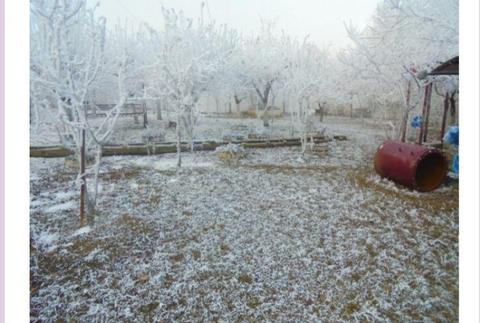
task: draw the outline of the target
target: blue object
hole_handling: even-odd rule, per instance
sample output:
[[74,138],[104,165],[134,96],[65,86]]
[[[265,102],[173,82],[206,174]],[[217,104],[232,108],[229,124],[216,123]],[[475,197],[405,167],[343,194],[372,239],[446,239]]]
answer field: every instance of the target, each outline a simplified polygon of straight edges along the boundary
[[414,117],[411,122],[411,126],[414,128],[420,128],[423,122],[423,118],[420,116],[418,115]]
[[459,172],[459,156],[458,154],[454,156],[452,164],[451,169],[453,173],[458,174]]
[[457,126],[450,126],[443,139],[445,143],[456,146],[458,146],[459,142],[459,127]]

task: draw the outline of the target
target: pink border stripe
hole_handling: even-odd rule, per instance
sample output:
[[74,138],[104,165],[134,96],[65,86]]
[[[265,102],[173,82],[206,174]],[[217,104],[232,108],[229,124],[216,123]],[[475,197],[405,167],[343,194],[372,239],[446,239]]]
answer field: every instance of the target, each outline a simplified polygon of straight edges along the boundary
[[4,197],[5,189],[5,171],[4,173],[5,165],[5,98],[5,58],[4,54],[5,46],[5,5],[3,0],[0,0],[0,323],[5,323],[5,227],[5,195]]

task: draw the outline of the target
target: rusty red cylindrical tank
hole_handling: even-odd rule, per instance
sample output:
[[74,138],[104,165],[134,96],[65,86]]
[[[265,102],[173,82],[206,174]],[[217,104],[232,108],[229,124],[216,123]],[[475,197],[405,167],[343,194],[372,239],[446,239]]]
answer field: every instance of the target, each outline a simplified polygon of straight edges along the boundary
[[375,169],[380,176],[388,178],[400,184],[419,191],[424,192],[432,191],[440,186],[445,179],[448,169],[448,161],[442,152],[437,149],[419,145],[409,144],[397,141],[385,141],[378,149],[374,157],[374,163]]

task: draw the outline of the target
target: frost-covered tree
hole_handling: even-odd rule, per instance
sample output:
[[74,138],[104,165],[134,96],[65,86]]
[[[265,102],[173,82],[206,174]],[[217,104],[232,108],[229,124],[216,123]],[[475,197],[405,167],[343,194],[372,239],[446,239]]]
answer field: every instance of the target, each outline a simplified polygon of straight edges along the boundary
[[285,73],[285,81],[284,90],[289,92],[295,99],[291,115],[291,119],[295,128],[300,134],[303,154],[307,146],[307,136],[309,132],[313,131],[313,120],[318,101],[324,101],[328,93],[332,91],[332,78],[328,71],[328,57],[325,52],[320,50],[306,38],[302,44],[296,47],[295,54],[290,58]]
[[[99,171],[102,155],[102,148],[112,131],[127,96],[127,91],[125,87],[129,58],[124,46],[119,41],[107,48],[105,24],[105,18],[95,16],[95,8],[88,8],[85,0],[31,0],[31,99],[32,105],[51,115],[59,131],[61,140],[66,147],[73,150],[80,166],[82,146],[90,154],[95,155],[95,164],[93,168],[94,180],[91,190],[85,186],[86,174],[79,170],[78,179],[84,189],[88,215],[94,216],[97,197]],[[99,81],[107,75],[113,80],[116,88],[116,105],[106,113],[106,117],[98,124],[92,125],[87,117],[87,98]]]
[[229,36],[229,30],[225,27],[217,27],[214,22],[206,22],[202,19],[195,24],[193,20],[188,18],[181,12],[177,13],[175,10],[162,8],[164,23],[164,29],[160,31],[149,28],[151,45],[156,53],[155,62],[149,73],[149,83],[156,85],[169,108],[176,117],[176,127],[178,166],[181,166],[181,145],[182,133],[186,134],[190,142],[190,147],[193,152],[193,145],[195,117],[198,102],[202,95],[208,91],[214,79],[224,66],[227,58],[231,53],[235,44]]
[[247,40],[244,43],[242,55],[238,57],[239,72],[241,70],[241,77],[244,81],[244,84],[252,88],[257,96],[257,104],[258,115],[263,121],[263,126],[268,126],[268,112],[271,106],[273,88],[283,77],[288,64],[289,49],[291,49],[290,39],[284,34],[280,36],[275,35],[274,24],[271,22],[262,22],[262,27],[258,36]]
[[[385,0],[378,6],[375,14],[366,28],[359,30],[350,25],[345,26],[348,34],[353,43],[351,47],[345,49],[339,56],[340,61],[351,69],[350,78],[356,80],[357,94],[362,96],[374,94],[375,101],[384,102],[389,105],[397,105],[392,103],[398,102],[405,107],[402,112],[403,120],[419,101],[419,97],[423,92],[422,88],[417,86],[425,83],[415,81],[411,75],[415,75],[417,81],[422,79],[425,72],[437,64],[458,54],[458,0],[441,0],[437,1],[429,0]],[[404,128],[404,120],[400,127]]]

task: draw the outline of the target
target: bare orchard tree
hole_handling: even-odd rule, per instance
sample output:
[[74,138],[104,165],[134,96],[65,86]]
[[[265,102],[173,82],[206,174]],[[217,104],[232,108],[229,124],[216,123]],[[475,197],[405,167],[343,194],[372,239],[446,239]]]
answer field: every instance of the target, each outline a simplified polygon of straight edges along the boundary
[[[385,102],[397,102],[400,106],[404,106],[399,135],[402,139],[405,129],[405,120],[408,120],[408,114],[418,103],[414,92],[424,81],[416,82],[420,79],[417,71],[425,71],[437,64],[458,54],[458,1],[452,0],[427,1],[409,0],[402,1],[396,0],[385,0],[378,6],[375,14],[369,25],[364,30],[358,30],[350,25],[346,25],[347,33],[353,42],[352,46],[339,55],[340,61],[350,69],[358,86],[356,91],[359,96],[363,96],[366,88],[373,89],[377,98]],[[411,70],[410,66],[416,66],[416,70]],[[405,72],[405,66],[410,70]]]
[[302,155],[306,151],[309,133],[313,131],[314,116],[316,108],[314,102],[326,97],[332,91],[332,77],[328,72],[327,66],[328,59],[326,52],[319,50],[316,46],[309,42],[307,37],[300,46],[297,46],[295,52],[289,59],[285,73],[285,82],[283,90],[292,94],[296,102],[293,106],[293,110],[291,114],[291,121],[294,129],[300,134],[302,150]]
[[[65,1],[37,0],[31,2],[31,65],[32,102],[50,109],[52,105],[57,111],[53,119],[62,131],[63,143],[74,152],[79,164],[78,178],[86,199],[81,199],[81,204],[86,200],[88,215],[92,218],[95,213],[98,188],[99,171],[102,155],[102,147],[112,132],[126,97],[125,81],[128,58],[126,52],[116,51],[116,55],[106,55],[105,40],[105,19],[95,17],[95,8],[88,8],[84,0]],[[97,125],[92,125],[87,118],[86,98],[102,73],[111,73],[115,80],[118,95],[116,105],[106,113],[106,117]],[[96,156],[93,170],[94,178],[92,190],[88,190],[85,183],[87,174],[83,170],[81,156],[82,149]],[[107,61],[107,57],[115,57],[115,60]]]
[[265,127],[269,127],[268,116],[268,111],[271,107],[272,95],[272,91],[275,84],[283,78],[288,62],[288,58],[293,47],[291,39],[284,35],[276,36],[273,23],[263,22],[261,31],[258,37],[245,41],[242,54],[238,61],[241,73],[241,77],[245,80],[245,84],[254,90],[258,100],[258,115],[262,120]]
[[190,148],[193,152],[194,145],[193,140],[197,104],[201,96],[208,90],[217,74],[223,67],[234,46],[233,40],[226,26],[216,27],[214,22],[204,22],[202,18],[196,25],[191,19],[184,16],[182,12],[178,13],[172,9],[161,8],[165,23],[164,30],[160,31],[149,28],[151,45],[157,53],[156,60],[148,75],[151,84],[158,84],[158,88],[162,89],[161,94],[168,106],[175,116],[176,120],[177,154],[178,158],[177,165],[181,167],[181,147],[182,133],[188,137]]
[[245,54],[245,43],[241,37],[234,31],[230,31],[229,40],[234,46],[236,50],[231,53],[226,61],[224,66],[218,74],[211,88],[212,95],[214,95],[218,92],[222,92],[227,96],[231,104],[233,100],[235,108],[234,109],[235,114],[240,115],[241,111],[240,107],[242,102],[246,101],[254,90],[251,85],[251,80],[245,68],[246,59]]

